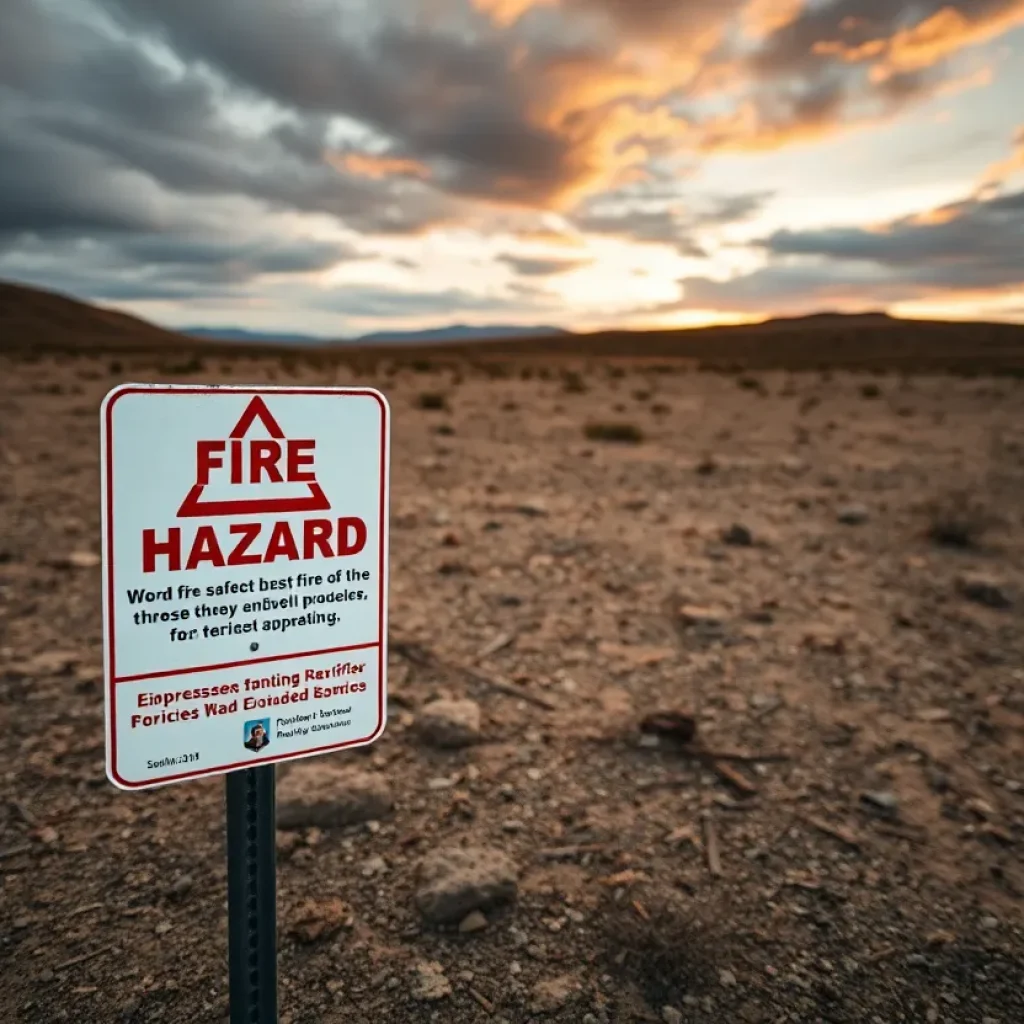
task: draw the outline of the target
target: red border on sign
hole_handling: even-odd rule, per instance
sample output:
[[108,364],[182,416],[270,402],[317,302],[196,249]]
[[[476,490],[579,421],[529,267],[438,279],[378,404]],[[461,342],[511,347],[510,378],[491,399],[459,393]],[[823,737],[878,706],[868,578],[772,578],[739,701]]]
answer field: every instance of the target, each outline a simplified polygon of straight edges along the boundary
[[[110,772],[119,785],[127,789],[142,789],[269,763],[275,763],[365,744],[372,741],[382,730],[385,719],[383,678],[386,666],[384,660],[386,588],[385,584],[388,435],[388,406],[379,393],[370,389],[272,388],[128,386],[116,392],[105,404],[105,451],[106,487],[103,497],[106,515],[106,540],[107,620],[108,638],[107,649],[109,718]],[[197,394],[254,395],[326,395],[336,397],[361,396],[375,399],[381,409],[378,574],[379,584],[378,639],[370,643],[260,658],[117,678],[116,674],[113,493],[113,407],[122,396],[132,394],[192,395]],[[378,717],[374,729],[367,737],[295,752],[288,755],[250,760],[136,782],[123,779],[117,771],[117,737],[116,688],[118,683],[201,673],[209,671],[351,651],[376,648],[378,659]]]

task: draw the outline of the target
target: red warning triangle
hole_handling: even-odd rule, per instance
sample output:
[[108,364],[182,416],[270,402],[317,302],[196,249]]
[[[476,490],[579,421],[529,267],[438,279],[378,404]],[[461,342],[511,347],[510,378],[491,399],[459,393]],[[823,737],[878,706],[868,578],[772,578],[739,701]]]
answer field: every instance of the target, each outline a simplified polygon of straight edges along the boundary
[[[307,484],[310,494],[306,497],[263,497],[247,499],[206,501],[199,500],[207,484],[196,482],[177,511],[177,516],[182,518],[276,513],[281,514],[299,512],[326,511],[331,508],[330,502],[316,480]],[[258,418],[272,438],[286,441],[285,434],[261,397],[254,396],[228,436],[228,440],[242,439]]]

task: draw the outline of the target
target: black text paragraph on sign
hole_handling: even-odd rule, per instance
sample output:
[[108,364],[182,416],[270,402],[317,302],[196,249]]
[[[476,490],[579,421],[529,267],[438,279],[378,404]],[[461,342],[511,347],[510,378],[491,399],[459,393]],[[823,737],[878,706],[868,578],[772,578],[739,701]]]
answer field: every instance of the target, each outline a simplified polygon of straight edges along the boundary
[[277,579],[256,578],[201,587],[184,584],[153,590],[130,588],[125,592],[130,605],[136,606],[131,617],[137,627],[169,627],[169,640],[177,642],[246,634],[282,633],[311,626],[337,626],[348,602],[370,600],[367,586],[373,577],[371,570],[343,569],[324,575],[300,573]]

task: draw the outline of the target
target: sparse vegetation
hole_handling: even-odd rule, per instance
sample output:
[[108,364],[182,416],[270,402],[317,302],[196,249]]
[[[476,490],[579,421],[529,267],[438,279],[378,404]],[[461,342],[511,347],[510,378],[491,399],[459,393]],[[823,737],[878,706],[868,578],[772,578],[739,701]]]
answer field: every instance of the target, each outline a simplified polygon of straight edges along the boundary
[[587,388],[583,378],[579,371],[570,369],[566,369],[562,371],[562,390],[567,393],[583,393],[587,391]]
[[444,394],[436,392],[425,392],[418,395],[416,401],[416,406],[422,410],[437,411],[448,411],[449,407],[447,399]]
[[610,898],[605,901],[602,923],[610,969],[638,987],[651,1005],[658,1006],[674,1003],[714,978],[711,951],[721,941],[699,914],[693,902],[677,891],[660,886],[657,892],[639,894],[636,899]]
[[925,509],[927,520],[926,535],[934,543],[941,546],[962,549],[975,549],[980,546],[984,537],[996,525],[997,520],[983,499],[974,492],[965,488],[957,488],[943,493],[928,503]]
[[628,444],[640,444],[645,439],[642,430],[636,425],[625,422],[612,422],[608,423],[596,422],[585,425],[584,432],[587,439],[594,441]]
[[159,369],[162,374],[173,376],[180,375],[193,375],[203,373],[206,365],[203,360],[194,354],[179,362],[171,362],[163,363]]
[[867,399],[875,399],[881,397],[881,388],[877,384],[869,382],[862,385],[860,389],[860,392],[863,397]]

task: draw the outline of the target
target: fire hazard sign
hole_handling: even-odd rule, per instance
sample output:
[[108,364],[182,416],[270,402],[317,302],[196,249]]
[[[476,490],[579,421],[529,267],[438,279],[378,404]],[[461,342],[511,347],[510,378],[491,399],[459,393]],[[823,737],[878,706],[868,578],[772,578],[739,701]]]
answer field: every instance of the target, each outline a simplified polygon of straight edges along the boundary
[[111,390],[101,408],[103,588],[108,778],[122,789],[142,788],[365,744],[377,738],[385,726],[390,413],[384,396],[370,388],[209,387],[129,384]]

